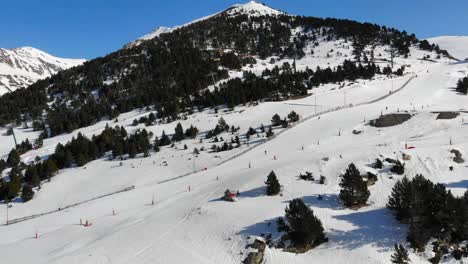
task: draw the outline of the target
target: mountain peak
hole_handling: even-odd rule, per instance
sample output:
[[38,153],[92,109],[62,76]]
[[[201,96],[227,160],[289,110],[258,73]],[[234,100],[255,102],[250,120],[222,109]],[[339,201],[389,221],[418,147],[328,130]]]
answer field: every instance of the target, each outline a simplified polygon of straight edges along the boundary
[[221,14],[226,14],[230,16],[233,16],[245,14],[249,16],[254,16],[254,17],[270,15],[271,16],[286,15],[286,13],[272,8],[260,2],[255,1],[251,1],[244,4],[236,4],[225,10],[214,14],[203,17],[182,25],[171,28],[167,27],[159,27],[155,29],[151,32],[124,46],[127,48],[139,45],[143,41],[153,39],[165,33],[169,33],[179,28],[184,27],[197,22],[202,21]]
[[244,4],[238,4],[234,5],[226,11],[227,13],[231,15],[242,14],[246,14],[250,16],[255,16],[274,15],[274,16],[278,15],[287,14],[283,12],[272,8],[260,2],[255,1],[251,1]]

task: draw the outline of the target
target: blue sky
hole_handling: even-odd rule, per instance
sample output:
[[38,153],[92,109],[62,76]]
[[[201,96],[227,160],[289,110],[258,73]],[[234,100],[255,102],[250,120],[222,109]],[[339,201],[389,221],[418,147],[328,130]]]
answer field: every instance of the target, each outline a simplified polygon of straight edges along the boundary
[[[0,47],[9,48],[24,46],[32,46],[61,57],[90,58],[104,55],[120,48],[125,44],[149,32],[157,26],[175,26],[222,10],[236,3],[244,3],[238,0],[44,0],[6,0],[1,2],[0,29]],[[443,35],[468,35],[468,17],[465,12],[468,8],[468,1],[464,0],[437,1],[432,0],[291,0],[264,0],[263,2],[274,8],[280,9],[292,14],[311,16],[344,18],[375,23],[394,27],[414,33],[421,38]]]

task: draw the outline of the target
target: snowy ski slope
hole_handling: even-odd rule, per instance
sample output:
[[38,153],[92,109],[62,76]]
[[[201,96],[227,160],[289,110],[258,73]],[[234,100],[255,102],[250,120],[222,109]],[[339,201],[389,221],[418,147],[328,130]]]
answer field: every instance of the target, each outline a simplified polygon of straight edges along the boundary
[[[133,185],[135,190],[110,196],[39,218],[0,228],[0,253],[6,263],[238,263],[242,260],[247,236],[270,232],[277,236],[274,225],[267,225],[283,214],[287,201],[297,197],[302,197],[323,222],[330,241],[302,255],[286,253],[278,249],[267,249],[266,263],[305,263],[325,261],[329,263],[389,263],[393,243],[405,242],[406,226],[397,223],[385,206],[389,192],[398,177],[389,178],[388,169],[378,172],[379,181],[371,188],[370,205],[357,211],[344,209],[339,200],[339,174],[352,161],[362,170],[373,170],[367,166],[378,156],[395,157],[404,152],[413,156],[406,166],[409,177],[421,173],[433,181],[445,183],[459,196],[467,187],[467,167],[451,162],[449,150],[456,147],[465,155],[468,144],[468,127],[464,123],[467,117],[463,114],[452,120],[436,120],[432,111],[466,110],[467,97],[456,94],[451,90],[460,76],[468,74],[468,64],[436,63],[423,62],[412,64],[411,73],[395,80],[381,79],[334,89],[339,87],[322,87],[311,91],[317,93],[300,100],[260,104],[256,106],[236,108],[234,112],[215,114],[209,111],[195,114],[182,122],[184,126],[195,123],[203,132],[214,127],[218,117],[223,116],[230,125],[240,126],[243,133],[249,127],[268,123],[275,112],[283,116],[293,109],[304,118],[325,110],[343,106],[346,93],[346,104],[355,106],[313,117],[291,128],[275,138],[219,166],[218,163],[245,149],[219,153],[217,159],[213,154],[203,153],[195,160],[196,169],[208,169],[173,180],[169,180],[193,170],[192,149],[199,146],[198,139],[186,142],[189,146],[188,150],[165,149],[149,158],[124,161],[121,167],[116,161],[98,160],[80,168],[64,170],[49,183],[45,183],[34,199],[26,204],[15,203],[9,211],[10,219],[55,209]],[[410,111],[416,116],[399,126],[378,129],[367,126],[364,121],[398,109]],[[271,170],[275,171],[283,187],[283,196],[268,197],[263,194],[265,177]],[[73,135],[65,135],[46,140],[43,148],[22,156],[25,161],[52,152],[57,142],[66,142]],[[328,177],[325,185],[298,181],[297,176],[305,170]],[[242,191],[237,203],[226,203],[218,199],[226,188]],[[89,136],[102,130],[106,122],[79,130]],[[143,113],[133,112],[120,116],[118,124],[130,124],[133,118]],[[172,131],[175,123],[148,128],[158,136],[163,130]],[[426,256],[411,253],[412,263],[425,263]],[[79,226],[80,219],[86,219],[94,224],[90,227]],[[5,222],[5,206],[0,207],[0,221]],[[29,136],[32,132],[18,130],[19,138]],[[2,155],[8,152],[3,143],[10,139],[2,136]],[[412,150],[404,151],[404,142],[416,147]],[[395,90],[413,77],[409,84],[399,91]],[[362,134],[354,135],[351,130],[363,130]],[[386,97],[373,103],[365,103],[382,97]],[[448,166],[455,166],[454,172],[449,172]],[[169,166],[160,166],[165,159]],[[153,195],[156,205],[150,206]],[[316,198],[320,194],[324,196],[323,201]],[[450,136],[455,144],[449,145]],[[39,238],[33,239],[37,230]]]

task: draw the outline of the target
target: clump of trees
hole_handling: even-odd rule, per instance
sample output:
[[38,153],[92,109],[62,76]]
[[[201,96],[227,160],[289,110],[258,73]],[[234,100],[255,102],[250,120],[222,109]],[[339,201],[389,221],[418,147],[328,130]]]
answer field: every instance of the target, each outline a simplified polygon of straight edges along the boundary
[[23,154],[29,151],[30,150],[32,150],[33,146],[30,142],[29,139],[25,139],[25,140],[21,142],[22,143],[16,145],[16,150],[20,153],[18,154]]
[[405,168],[405,164],[401,162],[398,160],[396,160],[391,169],[390,170],[390,171],[399,175],[403,175],[404,173]]
[[286,239],[291,241],[296,249],[304,252],[320,244],[328,241],[325,235],[323,226],[320,220],[314,214],[313,210],[308,207],[303,201],[302,199],[292,199],[289,203],[285,210],[285,217],[277,219],[278,232],[286,232]]
[[431,237],[450,244],[455,244],[468,239],[468,192],[462,197],[456,197],[441,184],[435,184],[421,175],[417,175],[413,179],[409,180],[406,176],[397,182],[393,188],[387,204],[388,208],[395,212],[396,219],[402,222],[410,225],[407,238],[413,248],[423,250],[425,246]]
[[352,162],[348,167],[346,171],[342,176],[342,179],[340,183],[341,190],[339,195],[343,202],[345,206],[350,207],[357,207],[365,205],[370,195],[367,184],[363,179],[359,171]]
[[[228,132],[229,130],[229,126],[222,116],[218,121],[218,122],[214,129],[209,131],[206,135],[207,140],[208,139],[218,135],[224,132]],[[233,126],[232,128],[233,132],[235,129]]]
[[460,79],[457,84],[456,91],[463,94],[468,94],[468,77],[463,77],[465,78]]

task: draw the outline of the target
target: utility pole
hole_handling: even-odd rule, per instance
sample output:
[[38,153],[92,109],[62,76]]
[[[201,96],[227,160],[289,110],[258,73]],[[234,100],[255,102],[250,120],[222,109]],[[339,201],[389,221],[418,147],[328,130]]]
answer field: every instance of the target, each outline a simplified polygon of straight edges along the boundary
[[196,157],[194,154],[193,163],[193,173],[195,173],[195,167],[196,169],[195,161]]
[[6,225],[8,225],[8,206],[9,208],[8,203],[6,203],[7,209],[7,218]]
[[16,148],[17,144],[18,146],[15,134],[14,129],[15,128],[11,127],[12,135],[14,140],[15,146]]
[[216,83],[214,78],[214,74],[215,73],[211,72],[211,75],[213,83],[214,88],[216,88]]
[[394,85],[393,72],[391,76],[392,80],[392,84],[391,93],[393,93],[394,89]]

